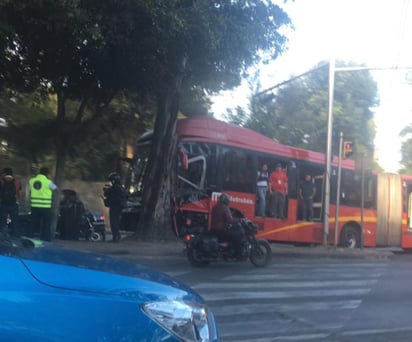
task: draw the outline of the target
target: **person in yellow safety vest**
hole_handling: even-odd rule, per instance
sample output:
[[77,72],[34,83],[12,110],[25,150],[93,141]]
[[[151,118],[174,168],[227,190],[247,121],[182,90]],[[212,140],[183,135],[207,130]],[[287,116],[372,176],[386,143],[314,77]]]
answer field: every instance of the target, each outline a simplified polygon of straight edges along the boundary
[[31,218],[31,225],[29,233],[29,237],[33,237],[35,231],[40,231],[40,239],[46,241],[52,241],[51,230],[52,208],[52,203],[53,191],[57,189],[57,187],[48,177],[49,171],[47,167],[42,167],[37,175],[29,180],[30,194]]

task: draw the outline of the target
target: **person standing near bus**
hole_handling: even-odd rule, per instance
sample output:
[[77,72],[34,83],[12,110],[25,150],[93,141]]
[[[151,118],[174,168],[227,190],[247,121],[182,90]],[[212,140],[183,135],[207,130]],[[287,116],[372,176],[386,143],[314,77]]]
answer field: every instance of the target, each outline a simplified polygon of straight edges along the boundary
[[306,174],[304,178],[304,180],[301,184],[299,190],[299,196],[302,201],[302,219],[305,220],[309,221],[313,221],[313,199],[315,195],[316,191],[316,188],[312,180],[312,179],[311,175],[307,174]]
[[269,179],[270,187],[269,186],[270,191],[271,203],[270,202],[271,210],[271,216],[276,218],[285,219],[284,212],[285,199],[287,194],[288,180],[286,173],[282,168],[281,164],[278,162],[274,171],[270,175]]
[[52,213],[52,201],[53,193],[58,187],[48,178],[49,170],[47,167],[42,167],[37,175],[29,180],[30,194],[31,218],[31,230],[28,235],[32,237],[36,228],[40,230],[40,239],[46,241],[51,241],[52,239],[51,227]]
[[261,169],[257,174],[257,198],[258,202],[257,207],[257,211],[256,215],[259,216],[265,216],[266,208],[266,197],[268,189],[269,176],[267,164],[263,164]]

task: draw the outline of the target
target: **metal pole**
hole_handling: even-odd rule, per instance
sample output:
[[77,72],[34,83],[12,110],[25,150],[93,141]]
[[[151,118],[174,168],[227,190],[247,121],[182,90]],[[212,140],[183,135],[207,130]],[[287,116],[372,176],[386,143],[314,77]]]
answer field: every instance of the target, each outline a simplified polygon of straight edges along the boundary
[[343,133],[341,132],[340,131],[339,150],[338,173],[337,185],[336,202],[335,220],[334,239],[334,246],[337,247],[338,243],[338,235],[339,215],[340,198],[341,180],[341,175],[342,161]]
[[362,172],[361,181],[361,223],[360,242],[360,248],[363,249],[364,241],[364,233],[363,235],[364,227],[364,189],[365,177],[365,173],[364,158],[365,154],[363,153],[362,152],[361,161],[361,174]]
[[335,60],[331,58],[329,66],[329,107],[328,114],[327,137],[326,149],[325,174],[325,182],[324,205],[324,239],[323,243],[326,248],[328,243],[329,223],[330,192],[330,186],[331,164],[332,152],[331,148],[332,144],[332,138],[333,116],[333,104],[334,84],[335,64]]

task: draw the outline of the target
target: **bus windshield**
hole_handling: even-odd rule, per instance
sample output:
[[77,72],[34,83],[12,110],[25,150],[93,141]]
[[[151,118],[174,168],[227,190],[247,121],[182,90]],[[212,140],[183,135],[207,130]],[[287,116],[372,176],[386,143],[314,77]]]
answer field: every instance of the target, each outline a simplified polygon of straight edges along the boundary
[[144,147],[139,147],[138,151],[135,155],[133,159],[128,160],[128,169],[126,173],[126,187],[131,195],[141,195],[143,188],[143,182],[148,163],[150,146],[142,146]]

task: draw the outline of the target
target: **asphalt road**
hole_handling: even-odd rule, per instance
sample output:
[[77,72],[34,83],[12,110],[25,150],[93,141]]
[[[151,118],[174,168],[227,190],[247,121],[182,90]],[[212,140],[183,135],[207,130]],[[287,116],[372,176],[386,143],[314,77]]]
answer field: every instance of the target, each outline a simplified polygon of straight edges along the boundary
[[200,293],[207,301],[215,314],[222,341],[256,341],[260,342],[279,341],[412,341],[412,327],[410,320],[412,302],[412,255],[395,255],[389,258],[366,259],[317,257],[313,258],[302,257],[277,257],[268,268],[258,269],[247,263],[217,263],[205,269],[192,269],[185,260],[177,258],[166,261],[158,259],[144,259],[143,263],[169,274],[185,282]]
[[165,263],[159,260],[146,260],[146,264],[166,272],[187,283],[206,299],[216,316],[222,341],[396,341],[410,341],[412,330],[410,323],[410,304],[412,273],[408,270],[412,257],[402,257],[396,256],[390,259],[361,260],[347,259],[340,260],[325,258],[298,258],[294,257],[278,258],[267,268],[257,269],[249,264],[216,264],[206,269],[191,269],[179,262]]
[[184,256],[181,244],[134,244],[125,241],[119,244],[99,243],[89,244],[76,241],[75,246],[105,253],[155,268],[187,283],[204,297],[215,314],[222,341],[255,341],[259,342],[274,341],[411,341],[412,331],[410,315],[412,302],[412,255],[389,253],[385,250],[347,251],[331,248],[297,248],[273,246],[274,258],[267,268],[256,268],[247,262],[239,263],[227,263],[219,262],[201,269],[191,267]]

